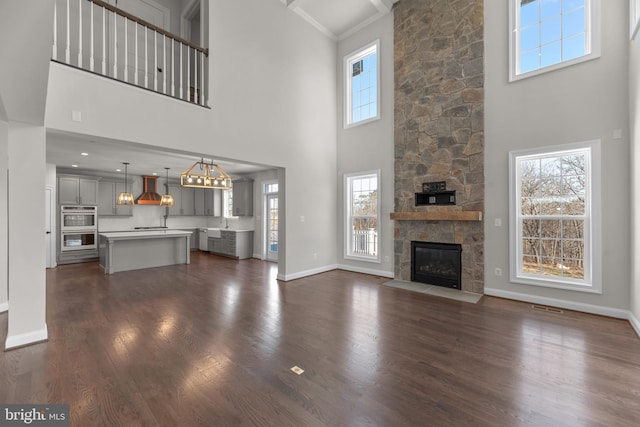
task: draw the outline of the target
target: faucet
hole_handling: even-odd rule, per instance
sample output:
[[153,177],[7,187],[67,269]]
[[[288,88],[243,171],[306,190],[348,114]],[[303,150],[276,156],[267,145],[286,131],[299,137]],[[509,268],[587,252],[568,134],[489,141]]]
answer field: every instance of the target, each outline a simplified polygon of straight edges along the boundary
[[225,217],[225,229],[228,229],[229,227],[228,223],[228,219],[229,218]]

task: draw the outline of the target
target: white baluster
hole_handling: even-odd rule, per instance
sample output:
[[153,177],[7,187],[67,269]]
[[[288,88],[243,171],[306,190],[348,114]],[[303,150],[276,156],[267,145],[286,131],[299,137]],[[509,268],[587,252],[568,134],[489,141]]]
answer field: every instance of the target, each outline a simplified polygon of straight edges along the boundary
[[199,102],[198,93],[198,51],[194,49],[194,98],[193,102],[196,104],[200,103]]
[[144,70],[145,72],[144,87],[148,89],[148,38],[147,33],[148,35],[148,30],[146,26],[144,28],[145,35],[144,40],[145,44],[144,55],[145,66]]
[[69,0],[66,0],[66,42],[65,57],[65,61],[68,65],[70,62],[70,9]]
[[90,54],[89,63],[90,71],[94,72],[94,15],[94,4],[92,1],[90,4]]
[[135,27],[135,32],[134,36],[135,40],[135,48],[134,50],[135,56],[134,63],[135,61],[134,77],[134,81],[135,85],[138,85],[139,80],[138,63],[138,26],[139,26],[137,22],[134,23]]
[[175,40],[171,38],[171,92],[171,96],[175,96]]
[[106,10],[103,6],[102,11],[102,74],[106,76],[106,16],[105,18],[106,12]]
[[205,106],[204,98],[205,100],[205,76],[204,72],[205,68],[204,67],[204,63],[205,57],[203,52],[200,52],[201,66],[201,95],[200,97],[201,105]]
[[166,94],[166,78],[167,74],[166,65],[166,35],[163,34],[163,69],[162,67],[163,73],[163,93]]
[[57,2],[54,1],[53,22],[53,36],[52,55],[52,60],[57,60]]
[[129,72],[128,67],[128,18],[124,16],[124,82],[128,82],[128,76]]
[[154,29],[154,90],[157,91],[158,89],[158,69],[157,52],[158,48],[157,41],[157,33]]
[[114,11],[114,27],[113,25],[114,31],[114,57],[113,72],[113,76],[116,80],[118,78],[117,73],[117,56],[118,58],[117,49],[117,15]]
[[83,57],[82,56],[82,44],[83,39],[82,28],[82,0],[78,0],[79,13],[78,18],[79,16],[79,31],[78,52],[78,61],[77,67],[82,68]]
[[183,45],[180,41],[180,48],[179,52],[180,56],[180,65],[179,63],[180,69],[180,78],[179,97],[181,99],[183,99],[183,60],[182,47]]
[[188,45],[187,48],[187,85],[186,83],[187,91],[187,101],[191,101],[190,93],[191,89],[190,74],[190,51],[191,49]]

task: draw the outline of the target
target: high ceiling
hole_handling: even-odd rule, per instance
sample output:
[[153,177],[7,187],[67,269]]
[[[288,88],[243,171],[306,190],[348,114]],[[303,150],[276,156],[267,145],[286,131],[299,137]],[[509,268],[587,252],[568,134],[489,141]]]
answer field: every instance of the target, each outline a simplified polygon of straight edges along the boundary
[[293,11],[298,14],[323,33],[334,40],[341,40],[351,35],[372,22],[389,13],[393,5],[399,0],[281,0],[283,4]]
[[[164,177],[166,167],[170,168],[169,177],[174,178],[203,156],[205,161],[212,161],[218,164],[231,175],[245,174],[274,168],[272,166],[251,164],[214,157],[216,153],[195,153],[161,150],[152,147],[136,144],[72,134],[49,131],[47,135],[47,162],[56,165],[60,171],[105,175],[122,174],[115,169],[123,169],[123,162],[129,162],[128,171],[130,175],[149,175],[155,173]],[[397,0],[279,0],[291,11],[298,14],[310,24],[331,39],[336,41],[344,39],[372,22],[389,13]]]

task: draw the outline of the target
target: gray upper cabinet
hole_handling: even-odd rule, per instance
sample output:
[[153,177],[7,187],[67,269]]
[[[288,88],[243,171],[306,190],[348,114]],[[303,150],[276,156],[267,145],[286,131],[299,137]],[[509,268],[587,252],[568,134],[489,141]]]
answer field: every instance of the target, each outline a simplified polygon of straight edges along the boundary
[[222,190],[218,189],[194,189],[195,201],[195,216],[222,216]]
[[133,206],[129,205],[117,205],[116,200],[121,191],[125,191],[125,186],[123,182],[100,181],[98,185],[98,215],[103,216],[132,216],[133,212]]
[[71,176],[58,176],[58,202],[60,205],[69,204],[92,205],[97,205],[98,201],[98,180],[93,179],[89,179]]
[[174,216],[192,216],[196,215],[195,198],[195,188],[182,187],[179,185],[169,185],[169,193],[173,196],[175,204],[174,206],[169,208],[169,215]]
[[253,216],[253,185],[254,181],[251,179],[239,179],[233,181],[233,212],[234,216]]

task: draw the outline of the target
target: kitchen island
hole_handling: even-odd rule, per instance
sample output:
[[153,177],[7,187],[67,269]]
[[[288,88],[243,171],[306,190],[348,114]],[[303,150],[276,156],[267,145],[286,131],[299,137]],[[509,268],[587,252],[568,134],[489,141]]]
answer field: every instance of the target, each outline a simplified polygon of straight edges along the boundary
[[110,232],[99,232],[99,253],[100,265],[107,275],[117,272],[179,264],[190,264],[190,245],[191,231],[173,230],[147,230],[145,231]]

